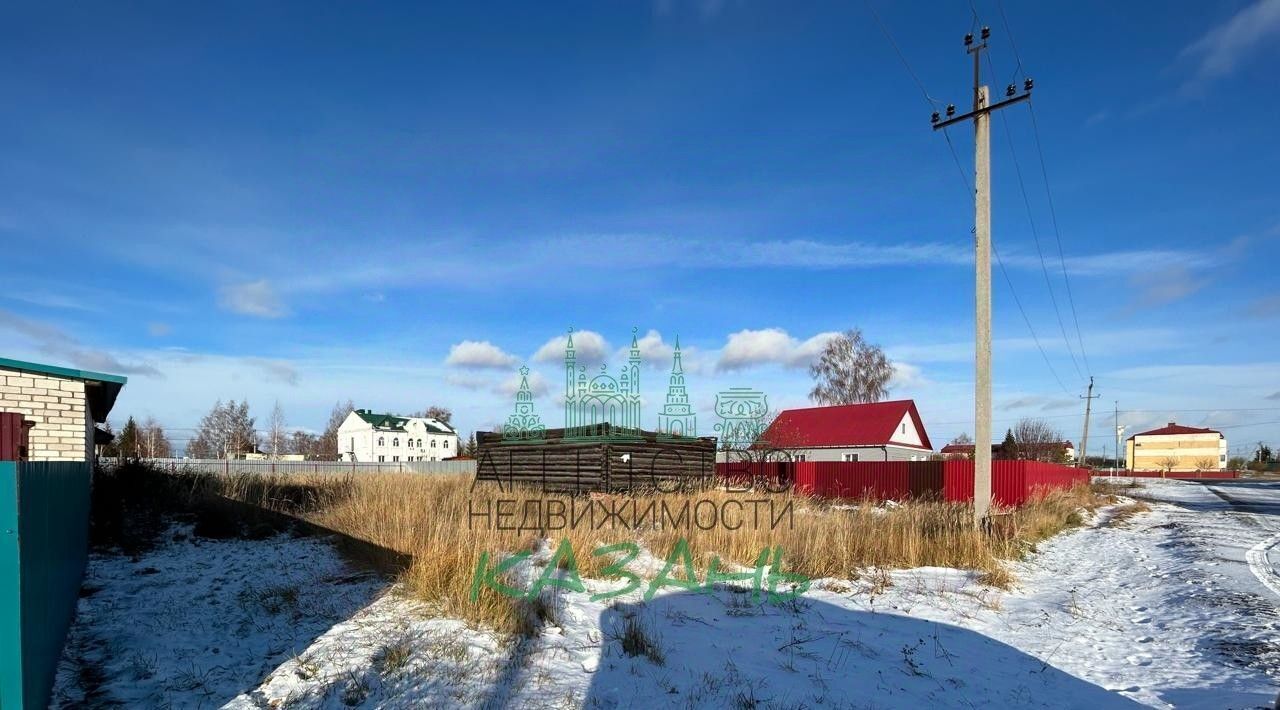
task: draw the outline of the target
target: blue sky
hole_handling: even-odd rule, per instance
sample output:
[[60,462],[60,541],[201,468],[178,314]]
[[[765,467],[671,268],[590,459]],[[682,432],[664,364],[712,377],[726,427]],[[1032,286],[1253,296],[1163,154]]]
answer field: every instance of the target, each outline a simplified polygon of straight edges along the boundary
[[[216,398],[248,398],[262,421],[277,398],[296,427],[319,429],[336,399],[393,412],[446,404],[463,430],[494,426],[508,414],[513,371],[526,361],[548,386],[539,400],[548,424],[558,424],[558,358],[534,356],[569,327],[598,334],[605,354],[627,344],[632,327],[647,338],[646,416],[653,417],[665,390],[666,349],[677,334],[690,353],[690,388],[704,415],[718,388],[759,386],[777,407],[803,405],[810,384],[803,366],[823,334],[858,326],[900,365],[892,396],[916,398],[936,446],[972,427],[972,204],[943,136],[928,129],[929,104],[868,10],[873,7],[930,96],[963,105],[972,75],[960,39],[974,21],[969,4],[685,2],[652,3],[480,4],[470,6],[150,3],[11,7],[0,33],[0,133],[6,160],[0,163],[0,348],[4,355],[130,374],[113,418],[154,415],[181,441]],[[1280,437],[1280,289],[1269,275],[1280,254],[1280,202],[1276,186],[1280,0],[1243,2],[1006,4],[1005,10],[1025,73],[1035,77],[1035,114],[1088,365],[1067,353],[1015,173],[1019,168],[1071,347],[1078,348],[1028,107],[1006,108],[993,123],[994,238],[1053,371],[1042,358],[999,270],[994,272],[996,429],[1022,416],[1046,416],[1076,440],[1088,373],[1100,394],[1091,450],[1110,440],[1113,401],[1132,430],[1170,421],[1224,428],[1233,449]],[[974,0],[992,35],[995,88],[1020,75],[997,4]],[[971,131],[950,131],[965,172],[971,170]]]

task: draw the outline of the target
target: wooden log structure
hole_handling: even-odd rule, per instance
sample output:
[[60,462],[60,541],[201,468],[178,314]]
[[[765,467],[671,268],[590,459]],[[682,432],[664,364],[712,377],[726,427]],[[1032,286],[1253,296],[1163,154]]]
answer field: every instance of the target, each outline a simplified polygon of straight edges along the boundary
[[498,432],[477,432],[477,480],[494,482],[504,489],[526,487],[548,492],[576,494],[592,492],[614,492],[656,490],[670,491],[680,487],[694,488],[715,483],[716,438],[712,437],[671,437],[654,432],[629,430],[626,436],[612,437],[606,424],[601,436],[587,438],[570,436],[566,438],[564,429],[548,429],[539,441],[505,441]]

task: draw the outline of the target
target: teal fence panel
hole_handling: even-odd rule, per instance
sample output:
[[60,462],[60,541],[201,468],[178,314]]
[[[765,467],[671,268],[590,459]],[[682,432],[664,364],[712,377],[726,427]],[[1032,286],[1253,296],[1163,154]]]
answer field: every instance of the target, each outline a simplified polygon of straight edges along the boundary
[[16,462],[0,461],[0,708],[23,708],[23,657],[21,645],[21,623],[20,560],[18,534],[18,474]]
[[0,527],[5,537],[0,554],[0,575],[4,580],[0,593],[4,634],[0,651],[0,708],[46,708],[67,631],[73,618],[86,561],[91,472],[89,463],[81,462],[0,462]]

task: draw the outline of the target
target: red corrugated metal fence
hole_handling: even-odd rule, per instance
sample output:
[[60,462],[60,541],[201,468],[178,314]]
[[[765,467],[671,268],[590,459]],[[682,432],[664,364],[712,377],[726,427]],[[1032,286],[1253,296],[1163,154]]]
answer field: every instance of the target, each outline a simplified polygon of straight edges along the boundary
[[[717,471],[721,478],[731,482],[793,481],[796,492],[822,497],[855,499],[900,500],[911,498],[936,498],[953,502],[968,502],[973,498],[974,464],[966,459],[922,462],[807,462],[752,464],[718,464]],[[1089,482],[1089,470],[1035,461],[996,460],[992,462],[992,497],[997,505],[1008,507],[1021,505],[1046,491]]]

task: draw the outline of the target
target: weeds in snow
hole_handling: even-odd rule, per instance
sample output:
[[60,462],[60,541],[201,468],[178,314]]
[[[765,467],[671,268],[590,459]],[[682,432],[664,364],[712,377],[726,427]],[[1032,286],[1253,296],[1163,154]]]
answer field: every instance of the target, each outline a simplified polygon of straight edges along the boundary
[[[171,475],[152,472],[150,477],[172,479],[162,485],[187,499],[236,501],[279,514],[284,513],[370,544],[372,549],[407,555],[412,561],[401,577],[412,594],[446,613],[502,632],[533,635],[553,620],[554,608],[541,601],[515,601],[485,587],[474,602],[468,598],[478,556],[485,551],[495,557],[536,548],[545,537],[567,538],[576,550],[591,550],[623,534],[650,550],[671,550],[678,538],[686,538],[696,561],[707,563],[715,554],[727,563],[751,565],[763,549],[776,546],[784,550],[786,570],[813,578],[849,578],[871,567],[873,594],[890,585],[887,569],[926,566],[955,567],[979,571],[984,583],[1007,588],[1014,579],[1000,561],[1020,557],[1044,539],[1081,522],[1080,510],[1096,508],[1103,500],[1086,486],[1052,491],[1011,512],[1012,536],[986,536],[972,526],[970,505],[917,500],[888,508],[870,503],[835,505],[802,496],[717,490],[648,494],[640,504],[656,501],[673,510],[702,499],[717,503],[770,496],[778,506],[793,505],[792,525],[703,529],[668,526],[623,531],[593,529],[589,526],[546,531],[510,530],[473,522],[470,510],[493,509],[498,499],[517,497],[568,502],[568,497],[538,492],[502,491],[492,484],[476,485],[466,476],[419,476],[411,474],[323,475]],[[584,556],[577,561],[583,576],[610,579],[608,557]]]

